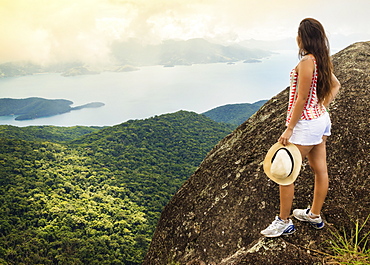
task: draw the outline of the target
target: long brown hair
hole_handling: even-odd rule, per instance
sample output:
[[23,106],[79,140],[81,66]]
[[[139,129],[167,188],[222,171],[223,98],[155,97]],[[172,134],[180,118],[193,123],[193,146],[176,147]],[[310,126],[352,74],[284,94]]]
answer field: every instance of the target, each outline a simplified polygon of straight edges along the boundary
[[323,28],[322,24],[318,21],[312,18],[307,18],[302,20],[299,26],[298,31],[298,35],[299,55],[302,57],[308,54],[312,54],[315,58],[317,63],[318,73],[317,94],[319,102],[323,102],[325,97],[326,97],[331,93],[332,80],[331,76],[332,76],[333,67],[332,62],[330,56],[330,49],[328,39]]

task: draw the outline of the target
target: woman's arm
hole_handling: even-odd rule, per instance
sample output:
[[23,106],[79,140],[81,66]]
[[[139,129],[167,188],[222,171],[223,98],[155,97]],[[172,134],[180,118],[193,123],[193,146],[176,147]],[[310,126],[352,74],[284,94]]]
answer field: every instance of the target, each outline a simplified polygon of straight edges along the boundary
[[298,77],[298,94],[291,118],[286,130],[284,132],[280,137],[278,141],[283,145],[287,145],[292,134],[295,126],[299,120],[301,116],[304,106],[308,97],[312,80],[312,76],[314,71],[314,62],[309,56],[305,56],[300,62],[297,67]]
[[324,99],[324,100],[323,104],[326,109],[334,99],[339,91],[340,87],[341,87],[340,83],[334,74],[332,72],[332,85],[330,93],[328,97]]

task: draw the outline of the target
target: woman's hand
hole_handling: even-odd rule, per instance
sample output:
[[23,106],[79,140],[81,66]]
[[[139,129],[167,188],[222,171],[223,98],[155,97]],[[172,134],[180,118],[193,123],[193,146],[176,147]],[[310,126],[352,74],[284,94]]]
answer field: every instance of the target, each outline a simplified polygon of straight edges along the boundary
[[289,143],[289,140],[292,135],[293,131],[293,129],[289,128],[287,128],[280,137],[278,141],[279,142],[285,146],[286,145]]

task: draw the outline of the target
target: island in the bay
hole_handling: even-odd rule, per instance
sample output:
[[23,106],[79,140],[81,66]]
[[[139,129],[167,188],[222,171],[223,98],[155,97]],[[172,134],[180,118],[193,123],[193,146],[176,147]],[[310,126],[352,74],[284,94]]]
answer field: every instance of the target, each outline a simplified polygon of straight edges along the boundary
[[43,117],[47,117],[61,114],[69,112],[73,110],[79,110],[85,108],[96,108],[106,105],[101,102],[94,102],[74,107],[70,107],[73,103],[72,101],[64,99],[47,99],[35,97],[31,97],[29,98],[20,99],[6,98],[0,98],[0,116],[7,116],[14,115],[16,120],[29,120]]

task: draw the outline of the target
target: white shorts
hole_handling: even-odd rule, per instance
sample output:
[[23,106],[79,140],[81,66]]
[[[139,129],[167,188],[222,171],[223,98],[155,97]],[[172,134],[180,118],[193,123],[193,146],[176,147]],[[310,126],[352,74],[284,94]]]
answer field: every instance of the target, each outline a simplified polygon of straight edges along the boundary
[[289,141],[294,144],[307,146],[310,145],[319,145],[322,141],[322,136],[331,136],[331,122],[330,117],[328,112],[325,112],[323,115],[316,119],[310,120],[299,120],[293,130],[293,133]]

